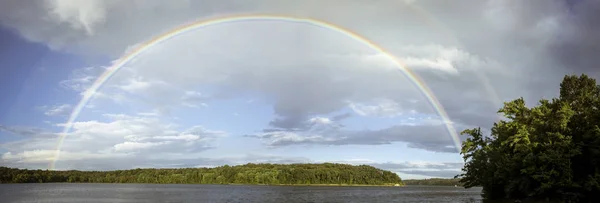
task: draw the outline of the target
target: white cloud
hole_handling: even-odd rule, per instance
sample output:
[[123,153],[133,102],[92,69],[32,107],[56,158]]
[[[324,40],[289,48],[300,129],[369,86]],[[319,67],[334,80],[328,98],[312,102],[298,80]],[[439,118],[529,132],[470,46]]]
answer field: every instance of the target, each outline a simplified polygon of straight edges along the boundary
[[373,101],[377,104],[371,105],[367,105],[358,103],[348,102],[348,106],[357,114],[363,116],[367,116],[390,117],[395,117],[401,115],[406,111],[399,104],[392,100],[388,99],[377,99]]
[[309,123],[310,122],[314,124],[320,124],[325,125],[330,124],[334,121],[332,121],[328,118],[322,117],[316,117],[309,119]]
[[137,115],[141,116],[150,117],[155,117],[160,115],[160,111],[156,109],[155,109],[151,111],[137,113]]
[[328,138],[321,135],[310,135],[310,133],[302,133],[302,134],[294,132],[286,131],[275,131],[271,132],[267,132],[260,134],[254,136],[265,140],[269,146],[274,146],[291,144],[298,143],[324,143],[330,141],[335,141],[335,138]]
[[50,107],[48,106],[43,106],[39,108],[43,110],[44,110],[44,114],[48,116],[68,116],[71,112],[73,107],[69,104],[63,104],[59,105],[55,105]]
[[193,108],[197,108],[201,106],[204,107],[208,107],[208,104],[206,103],[205,102],[212,98],[211,97],[196,91],[185,91],[185,92],[181,99],[184,106],[193,107]]
[[83,92],[88,89],[102,72],[106,70],[104,69],[106,68],[86,67],[85,68],[77,69],[72,72],[68,79],[61,81],[60,85],[64,88],[72,90],[79,92]]
[[[33,150],[29,151],[25,151],[14,154],[11,152],[7,152],[1,155],[2,160],[6,162],[15,163],[32,164],[37,164],[41,163],[46,164],[54,160],[56,154],[56,150]],[[125,154],[104,154],[100,153],[78,152],[60,152],[61,160],[66,161],[89,160],[105,159],[125,157]]]
[[106,16],[105,3],[110,2],[111,1],[93,0],[86,1],[68,0],[46,0],[45,2],[50,12],[50,17],[56,22],[63,23],[68,23],[70,27],[76,30],[84,30],[89,35],[94,35],[93,27],[103,22]]
[[140,78],[131,78],[128,82],[128,84],[123,85],[119,87],[121,89],[131,93],[135,93],[133,92],[144,90],[150,87],[152,85],[148,82],[146,81],[142,81],[144,80]]
[[[456,75],[466,71],[474,71],[474,69],[486,69],[484,70],[499,73],[506,73],[499,67],[498,62],[489,59],[485,59],[469,53],[457,47],[447,47],[437,44],[425,44],[423,45],[407,45],[398,47],[393,49],[393,53],[397,56],[404,65],[411,69],[419,70],[440,71],[444,72],[445,74]],[[392,68],[396,68],[389,58],[384,54],[380,53],[375,55],[368,55],[363,59],[370,62],[375,62]]]
[[149,149],[156,146],[167,144],[169,144],[169,142],[137,142],[125,141],[125,142],[114,145],[114,147],[115,151],[120,152],[134,151],[141,150]]
[[[148,159],[165,154],[182,153],[198,153],[213,147],[216,140],[227,135],[224,131],[209,130],[201,126],[194,126],[181,130],[176,124],[164,121],[154,116],[133,116],[121,114],[106,114],[105,118],[109,121],[88,121],[74,122],[72,131],[65,135],[60,154],[60,161],[67,161],[87,159],[120,159],[129,158],[133,156],[137,159]],[[18,134],[26,135],[29,139],[25,139],[4,143],[0,147],[8,151],[3,156],[3,161],[13,163],[19,162],[33,164],[54,160],[58,138],[58,134],[40,130],[27,130],[0,126],[5,129]],[[64,124],[58,124],[59,127],[64,127]]]

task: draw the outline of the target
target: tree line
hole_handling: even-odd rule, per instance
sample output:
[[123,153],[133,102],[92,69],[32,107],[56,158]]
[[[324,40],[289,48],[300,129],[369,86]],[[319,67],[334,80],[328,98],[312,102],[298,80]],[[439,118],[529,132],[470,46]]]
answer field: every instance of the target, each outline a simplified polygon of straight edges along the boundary
[[522,97],[506,103],[498,112],[503,114],[506,120],[495,122],[489,135],[484,135],[480,128],[468,129],[462,132],[469,137],[462,145],[462,154],[465,161],[464,174],[458,176],[465,187],[483,186],[483,197],[487,199],[539,199],[581,202],[590,202],[600,200],[600,88],[595,79],[591,78],[586,75],[566,75],[560,85],[560,93],[557,98],[540,100],[536,106],[528,107]]
[[299,184],[330,184],[353,185],[387,185],[402,184],[401,178],[395,173],[366,165],[357,166],[345,164],[326,163],[320,164],[249,164],[233,166],[226,165],[213,168],[190,168],[168,169],[141,169],[106,171],[82,171],[72,170],[66,171],[44,170],[32,170],[0,167],[0,183],[38,183],[59,182],[82,183],[130,183],[191,184],[264,184],[275,185],[288,184],[292,185]]

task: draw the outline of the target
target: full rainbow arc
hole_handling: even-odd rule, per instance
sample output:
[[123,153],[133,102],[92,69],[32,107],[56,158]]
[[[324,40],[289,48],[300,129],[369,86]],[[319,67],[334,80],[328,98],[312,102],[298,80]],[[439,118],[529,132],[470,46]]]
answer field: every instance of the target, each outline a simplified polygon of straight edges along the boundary
[[452,123],[443,107],[431,90],[423,81],[423,80],[409,69],[397,58],[382,47],[378,45],[366,38],[352,31],[330,23],[316,19],[290,16],[285,15],[255,14],[247,14],[243,15],[232,15],[221,17],[206,19],[181,26],[156,37],[134,48],[127,54],[114,62],[112,66],[99,76],[96,80],[84,93],[82,98],[73,110],[59,138],[56,151],[54,158],[49,165],[49,169],[53,170],[60,155],[60,150],[67,134],[71,129],[73,123],[83,109],[98,90],[107,81],[126,64],[138,56],[156,45],[166,41],[181,34],[197,29],[219,24],[248,21],[280,21],[298,23],[303,23],[328,29],[345,35],[365,45],[378,52],[383,54],[395,64],[401,71],[419,90],[432,106],[441,118],[457,150],[460,151],[460,141],[457,133]]

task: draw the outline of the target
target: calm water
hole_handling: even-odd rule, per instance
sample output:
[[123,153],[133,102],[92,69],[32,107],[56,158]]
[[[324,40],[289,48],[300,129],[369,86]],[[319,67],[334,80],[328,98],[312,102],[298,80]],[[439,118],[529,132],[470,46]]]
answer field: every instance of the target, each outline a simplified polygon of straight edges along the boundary
[[249,203],[253,202],[264,203],[279,202],[283,203],[304,202],[439,202],[481,202],[480,188],[474,188],[468,189],[443,186],[418,186],[396,187],[327,187],[305,186],[252,186],[218,185],[130,184],[71,184],[63,183],[57,184],[48,183],[44,184],[0,184],[0,202],[67,202],[72,203],[95,202],[108,202],[112,203],[129,202],[238,202]]

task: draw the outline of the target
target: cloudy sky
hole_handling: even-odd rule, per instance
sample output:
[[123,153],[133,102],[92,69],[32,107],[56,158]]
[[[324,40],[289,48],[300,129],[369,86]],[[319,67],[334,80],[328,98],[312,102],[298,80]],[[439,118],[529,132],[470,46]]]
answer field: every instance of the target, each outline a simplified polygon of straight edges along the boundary
[[128,63],[99,89],[75,120],[69,133],[61,134],[73,109],[96,79],[120,58],[152,38],[191,22],[240,14],[272,14],[325,21],[355,32],[383,47],[423,79],[444,108],[457,131],[479,126],[487,130],[499,117],[496,112],[503,102],[523,96],[532,105],[539,99],[556,96],[559,82],[564,75],[585,73],[597,78],[600,74],[598,54],[600,50],[600,1],[584,0],[469,0],[453,1],[421,0],[328,0],[291,1],[269,0],[175,0],[171,1],[153,0],[4,0],[0,4],[0,162],[2,166],[46,169],[55,158],[60,135],[65,137],[55,169],[105,170],[144,167],[191,167],[258,162],[284,163],[329,162],[368,164],[396,172],[403,178],[451,177],[461,172],[462,161],[442,119],[420,91],[384,53],[377,52],[364,43],[333,30],[304,23],[269,19],[222,23],[181,34],[147,50]]

